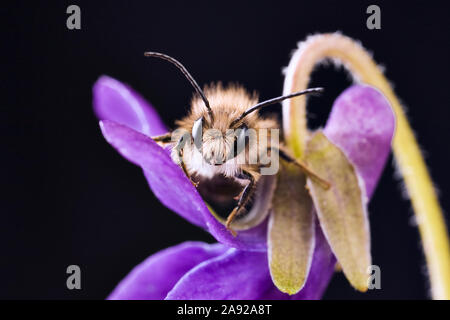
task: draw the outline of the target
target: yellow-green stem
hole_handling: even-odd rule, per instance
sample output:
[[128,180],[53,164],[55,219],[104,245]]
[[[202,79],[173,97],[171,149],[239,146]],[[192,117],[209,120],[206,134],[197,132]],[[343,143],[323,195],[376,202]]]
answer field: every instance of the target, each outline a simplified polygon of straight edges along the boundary
[[[395,113],[397,122],[396,132],[393,141],[393,150],[399,170],[402,175],[413,206],[421,237],[428,268],[433,299],[450,299],[450,247],[444,218],[433,185],[432,181],[419,147],[403,109],[391,86],[368,52],[358,43],[352,39],[337,33],[312,36],[300,44],[299,48],[295,53],[286,71],[284,94],[302,90],[307,87],[311,73],[317,64],[327,58],[331,58],[335,62],[341,62],[352,74],[356,80],[376,87],[385,95],[390,102]],[[302,157],[304,149],[304,144],[308,133],[306,117],[306,101],[304,96],[290,100],[286,100],[283,104],[283,123],[287,142],[298,157]],[[297,137],[304,137],[303,141]]]

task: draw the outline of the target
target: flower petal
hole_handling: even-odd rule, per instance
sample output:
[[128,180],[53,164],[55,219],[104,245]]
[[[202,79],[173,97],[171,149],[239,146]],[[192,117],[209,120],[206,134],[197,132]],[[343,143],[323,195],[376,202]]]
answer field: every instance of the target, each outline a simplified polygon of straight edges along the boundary
[[151,256],[133,269],[119,284],[110,295],[107,299],[114,300],[149,300],[164,299],[167,294],[181,277],[192,268],[206,260],[213,258],[225,252],[228,248],[220,244],[215,244],[211,245],[199,242],[186,242],[179,245],[161,251]]
[[195,188],[178,165],[174,163],[167,152],[147,136],[125,126],[108,120],[100,122],[102,132],[106,140],[121,154],[127,159],[137,165],[141,166],[153,192],[159,200],[169,208],[173,210],[192,223],[208,229],[219,242],[240,249],[262,251],[266,250],[267,220],[252,229],[239,232],[237,237],[233,236],[210,212]]
[[344,91],[335,101],[324,131],[325,135],[334,143],[341,148],[353,164],[364,181],[367,195],[370,198],[376,186],[378,180],[382,172],[391,148],[391,143],[395,128],[395,119],[394,114],[387,99],[377,90],[370,86],[364,85],[355,85]]
[[210,232],[219,242],[234,248],[246,251],[261,251],[265,252],[267,249],[267,226],[268,220],[267,218],[261,223],[259,225],[247,230],[238,231],[236,237],[232,235],[230,231],[221,223],[208,211],[205,214],[204,218]]
[[366,207],[367,200],[365,195],[364,186],[357,174],[355,169],[342,151],[330,141],[321,131],[317,131],[307,143],[305,154],[305,160],[311,169],[322,178],[328,181],[331,185],[330,189],[326,189],[313,179],[308,179],[307,183],[323,231],[347,278],[354,287],[361,291],[367,291],[367,270],[371,263],[369,225]]
[[291,296],[280,291],[274,286],[269,271],[266,252],[254,252],[231,249],[222,255],[199,264],[183,276],[165,298],[171,300],[181,300],[185,299],[194,300],[259,300],[302,299],[320,299],[334,271],[335,259],[320,229],[317,224],[316,231],[316,248],[310,274],[304,287],[298,294]]
[[224,254],[200,264],[184,275],[165,298],[169,300],[217,300],[221,299],[228,300],[235,300],[239,299],[250,300],[264,299],[269,298],[265,294],[270,291],[270,296],[274,296],[280,298],[284,295],[287,299],[289,296],[273,290],[274,289],[267,266],[267,257],[265,253],[244,251],[234,249],[230,249]]
[[111,120],[124,125],[149,136],[154,136],[164,134],[167,130],[155,110],[138,94],[129,87],[110,77],[106,76],[101,76],[93,86],[93,100],[94,110],[97,116],[101,120]]
[[[355,167],[365,184],[366,195],[370,199],[383,169],[390,151],[392,138],[394,134],[395,126],[395,118],[389,103],[379,91],[367,85],[355,85],[346,90],[338,97],[333,106],[330,116],[324,129],[324,134],[344,152]],[[312,278],[316,256],[314,256],[310,276]],[[299,294],[303,293],[307,289],[306,286]]]
[[272,211],[269,222],[268,245],[268,255],[270,272],[274,283],[281,291],[291,294],[297,293],[304,286],[310,268],[314,250],[315,228],[315,222],[311,198],[305,187],[306,181],[306,177],[300,169],[292,164],[281,163],[281,165],[278,175],[277,187],[273,198],[272,207]]

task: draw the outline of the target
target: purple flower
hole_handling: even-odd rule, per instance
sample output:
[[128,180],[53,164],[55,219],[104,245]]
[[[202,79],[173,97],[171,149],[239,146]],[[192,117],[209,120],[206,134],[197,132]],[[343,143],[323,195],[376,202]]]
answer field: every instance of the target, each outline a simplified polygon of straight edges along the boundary
[[[283,293],[273,284],[267,256],[268,218],[252,229],[239,231],[236,238],[213,216],[197,191],[177,164],[172,161],[168,152],[155,143],[150,137],[168,132],[153,108],[127,86],[111,78],[102,76],[94,86],[94,109],[99,119],[102,132],[106,140],[127,159],[142,168],[151,189],[162,203],[192,223],[209,231],[221,243],[212,245],[188,242],[162,251],[150,257],[131,272],[110,295],[109,299],[317,299],[321,297],[333,273],[336,260],[318,222],[313,222],[314,242],[311,261],[306,281],[300,292],[290,295]],[[368,86],[357,85],[346,90],[335,102],[324,131],[326,137],[343,151],[363,181],[365,193],[370,198],[380,176],[389,152],[395,125],[394,116],[386,99],[376,90]],[[245,283],[245,286],[235,286],[235,283]],[[321,211],[318,217],[322,224]]]
[[[315,260],[317,265],[326,266],[327,274],[312,274],[307,284],[300,293],[292,296],[281,292],[273,285],[267,265],[267,256],[265,252],[253,252],[234,249],[221,244],[207,244],[199,242],[186,242],[181,244],[161,251],[151,256],[133,269],[130,273],[115,289],[108,298],[116,300],[134,299],[138,300],[175,299],[196,299],[200,300],[219,299],[271,300],[286,299],[319,299],[324,291],[333,271],[335,260],[327,250],[317,250]],[[323,246],[327,246],[325,240],[320,242]],[[237,286],[236,283],[246,284]]]

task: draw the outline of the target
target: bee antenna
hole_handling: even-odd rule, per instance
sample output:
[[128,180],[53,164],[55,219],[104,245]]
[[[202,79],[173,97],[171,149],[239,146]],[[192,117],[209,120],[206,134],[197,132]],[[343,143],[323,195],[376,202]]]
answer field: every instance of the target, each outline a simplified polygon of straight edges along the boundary
[[210,106],[209,102],[200,87],[189,72],[188,71],[179,61],[172,57],[168,56],[168,55],[156,52],[146,52],[145,51],[144,56],[149,57],[154,57],[162,59],[168,61],[177,67],[183,74],[191,84],[199,95],[200,95],[206,107],[211,118],[212,118],[212,110]]
[[264,107],[278,103],[284,100],[296,97],[301,95],[308,94],[313,94],[322,93],[324,90],[324,88],[319,87],[317,88],[312,88],[301,91],[286,95],[270,99],[259,103],[253,106],[248,109],[240,116],[231,123],[231,127],[232,126],[238,123],[245,117],[249,114]]

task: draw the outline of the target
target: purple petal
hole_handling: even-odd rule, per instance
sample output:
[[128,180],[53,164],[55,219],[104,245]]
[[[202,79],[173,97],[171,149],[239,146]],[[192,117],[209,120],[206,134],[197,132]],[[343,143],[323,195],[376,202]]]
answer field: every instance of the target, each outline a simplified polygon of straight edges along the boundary
[[[334,104],[324,132],[328,138],[343,150],[355,166],[365,183],[367,196],[370,198],[383,169],[390,151],[391,143],[395,127],[395,118],[389,103],[381,93],[372,87],[363,85],[355,85],[344,91],[337,99]],[[291,298],[295,299],[320,299],[333,273],[336,260],[320,228],[316,228],[316,245],[311,268],[304,288]]]
[[97,116],[101,120],[111,120],[124,125],[149,136],[161,135],[168,132],[155,110],[138,94],[129,87],[110,77],[104,75],[98,79],[93,88],[93,98],[94,110]]
[[299,294],[292,296],[282,293],[273,285],[269,271],[266,253],[245,251],[230,249],[220,244],[210,245],[198,242],[187,242],[161,251],[151,256],[137,266],[121,281],[108,298],[112,300],[145,299],[149,300],[166,298],[167,299],[242,299],[251,300],[306,299],[316,299],[320,298],[328,283],[334,269],[335,260],[321,231],[317,228],[318,235],[312,270],[303,290]]
[[168,153],[147,136],[115,122],[106,120],[100,122],[102,132],[106,140],[125,158],[142,168],[151,188],[158,199],[169,208],[176,212],[192,223],[208,229],[218,241],[235,248],[245,250],[266,251],[266,239],[267,221],[252,229],[239,232],[237,237],[233,237],[229,231],[219,222],[215,219],[194,187],[178,165],[173,162]]
[[114,300],[149,300],[164,299],[167,294],[182,276],[191,269],[204,261],[215,257],[225,252],[228,248],[220,244],[209,245],[204,243],[196,242],[186,242],[179,245],[161,251],[151,256],[133,269],[119,284],[110,295],[107,299]]
[[267,251],[267,219],[257,226],[248,230],[238,231],[235,238],[226,227],[222,224],[208,211],[205,215],[205,221],[211,234],[220,242],[234,248],[242,250],[255,251]]
[[232,300],[240,299],[249,300],[264,299],[266,292],[271,291],[274,287],[271,280],[267,264],[267,253],[245,251],[233,249],[229,249],[226,253],[213,259],[204,262],[198,265],[182,277],[175,286],[168,294],[166,299],[171,300],[217,300],[221,299]]
[[291,296],[280,291],[273,284],[268,267],[267,254],[260,252],[254,252],[231,249],[222,255],[199,264],[183,276],[165,298],[171,300],[253,300],[306,299],[320,299],[334,271],[335,259],[319,227],[317,226],[318,235],[316,241],[316,246],[313,263],[310,274],[303,290],[298,294]]
[[326,126],[324,132],[329,139],[342,149],[355,166],[358,172],[365,182],[367,195],[370,198],[375,188],[383,169],[390,151],[391,143],[395,128],[395,119],[394,114],[387,99],[377,90],[372,87],[365,85],[355,85],[344,91],[336,100]]
[[[365,183],[367,196],[370,198],[383,169],[390,151],[391,143],[395,127],[395,117],[389,103],[381,93],[372,87],[363,85],[355,85],[344,91],[337,99],[334,104],[324,132],[328,138],[343,150],[355,166]],[[321,297],[333,273],[334,267],[336,261],[326,240],[321,229],[316,228],[316,247],[310,272],[305,287],[292,299],[317,299]]]

